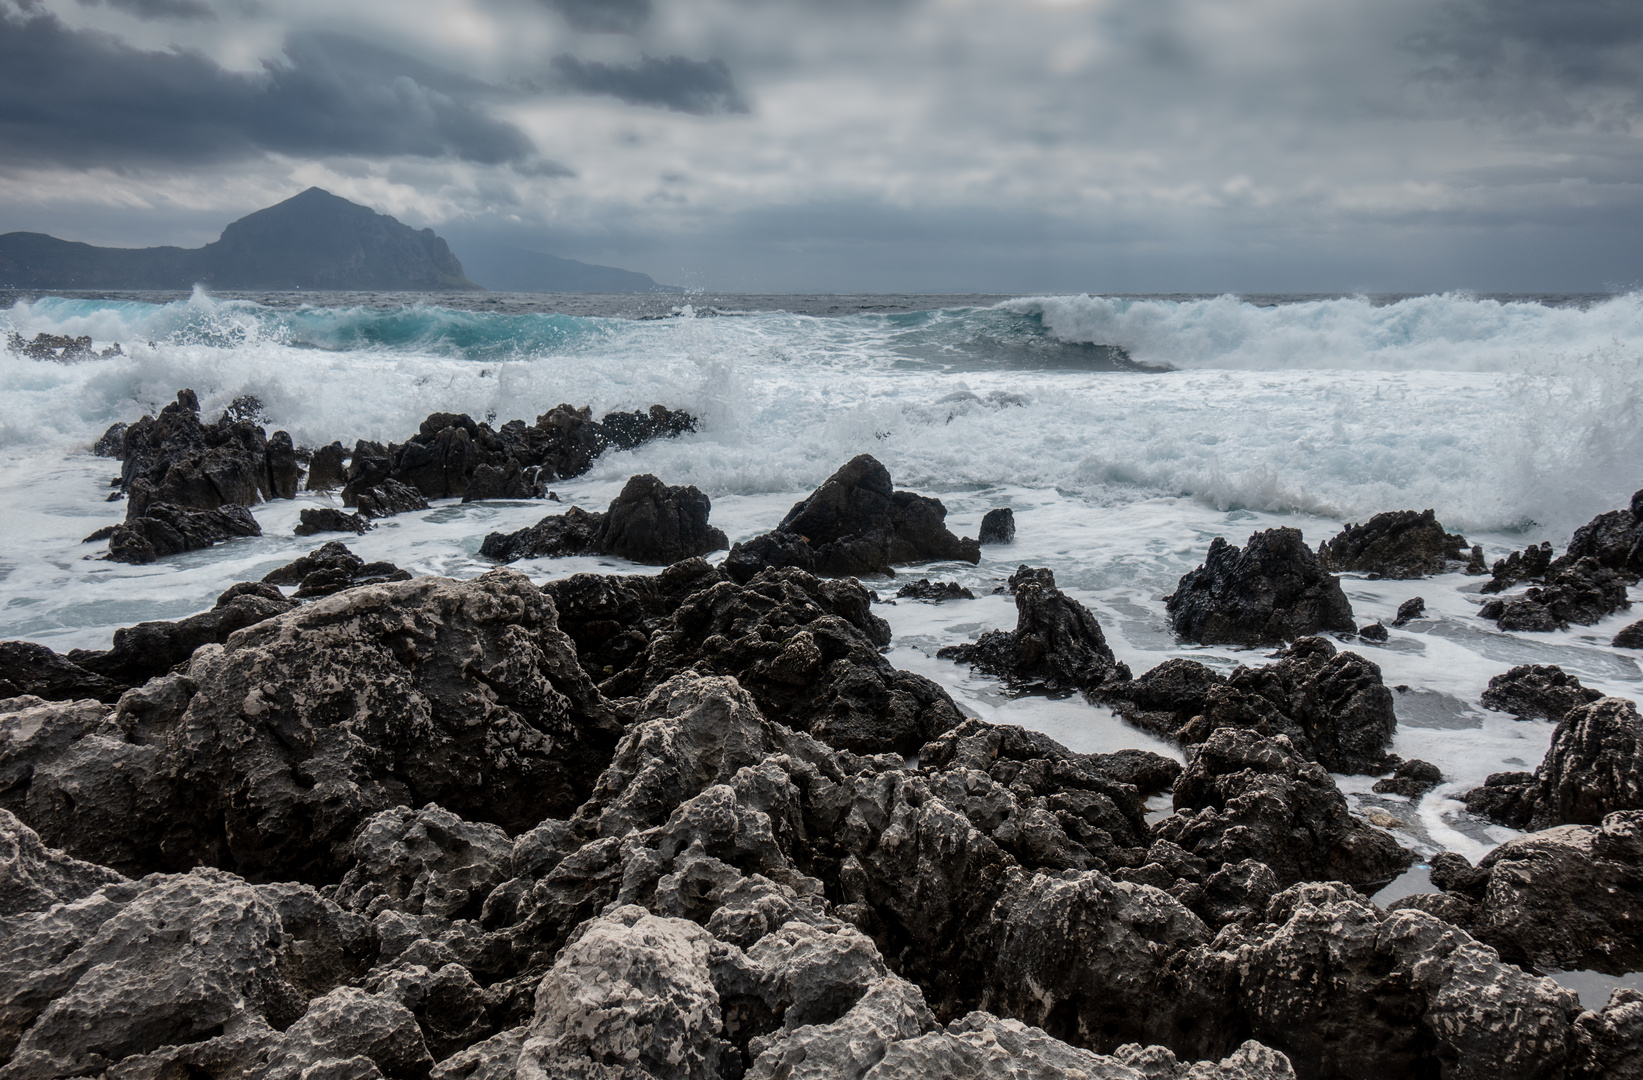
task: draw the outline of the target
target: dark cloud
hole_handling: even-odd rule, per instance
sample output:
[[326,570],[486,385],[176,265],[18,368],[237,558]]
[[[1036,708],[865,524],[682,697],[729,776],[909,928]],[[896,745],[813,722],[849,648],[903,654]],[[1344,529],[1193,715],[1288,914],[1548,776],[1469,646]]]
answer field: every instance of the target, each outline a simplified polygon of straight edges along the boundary
[[577,92],[612,96],[628,103],[661,107],[688,114],[748,113],[748,106],[737,89],[727,66],[722,60],[696,61],[679,56],[663,58],[645,57],[633,64],[612,64],[562,55],[551,61],[557,86]]
[[214,20],[217,15],[204,0],[77,0],[83,6],[103,6],[122,11],[143,19],[160,19],[164,18],[194,20]]
[[254,75],[227,71],[206,56],[190,51],[144,52],[101,32],[72,30],[50,15],[0,18],[0,157],[13,163],[55,163],[81,166],[225,161],[270,151],[305,157],[342,155],[448,157],[489,164],[526,163],[535,160],[534,146],[518,128],[487,116],[473,100],[483,85],[352,39],[331,35],[297,36],[288,41],[285,63],[271,63]]
[[633,33],[649,20],[652,13],[651,0],[540,0],[548,7],[557,11],[576,29],[595,32]]

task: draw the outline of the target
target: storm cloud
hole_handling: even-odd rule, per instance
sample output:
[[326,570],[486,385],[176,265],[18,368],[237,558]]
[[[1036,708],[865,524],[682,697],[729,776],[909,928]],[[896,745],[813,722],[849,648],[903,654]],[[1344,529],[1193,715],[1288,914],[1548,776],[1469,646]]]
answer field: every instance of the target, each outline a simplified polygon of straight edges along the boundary
[[651,0],[542,0],[545,6],[560,13],[573,28],[596,32],[633,33],[652,16]]
[[72,29],[50,14],[0,19],[0,153],[10,164],[50,162],[71,165],[221,161],[270,151],[303,156],[333,154],[447,157],[492,165],[532,160],[536,148],[516,126],[494,119],[456,90],[479,85],[456,77],[439,80],[437,68],[404,57],[396,69],[392,52],[334,35],[293,36],[283,58],[250,75],[226,70],[204,54],[187,50],[151,51],[135,48],[104,32]]
[[560,55],[552,61],[554,84],[564,89],[588,94],[607,95],[632,104],[660,107],[688,114],[746,113],[750,110],[735,85],[728,67],[722,60],[697,61],[678,56],[662,58],[645,57],[636,62],[624,64],[582,60],[570,55]]

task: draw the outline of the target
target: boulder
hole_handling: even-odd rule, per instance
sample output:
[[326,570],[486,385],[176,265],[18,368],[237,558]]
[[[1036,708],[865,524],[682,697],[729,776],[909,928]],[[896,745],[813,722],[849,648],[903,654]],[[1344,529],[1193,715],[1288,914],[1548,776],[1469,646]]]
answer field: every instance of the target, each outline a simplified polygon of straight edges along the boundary
[[430,508],[427,500],[418,490],[395,479],[388,478],[368,487],[356,488],[351,484],[343,489],[343,505],[356,507],[360,515],[369,519],[382,518]]
[[1498,593],[1526,580],[1543,578],[1553,563],[1553,553],[1550,543],[1544,541],[1538,545],[1530,545],[1520,551],[1514,551],[1493,565],[1491,581],[1484,583],[1480,591],[1486,594]]
[[1500,629],[1510,631],[1547,631],[1567,629],[1569,625],[1592,625],[1614,612],[1630,607],[1625,577],[1621,572],[1602,566],[1594,559],[1588,557],[1562,566],[1554,566],[1546,575],[1544,587],[1530,587],[1521,596],[1487,601],[1479,607],[1479,617],[1494,620]]
[[1383,643],[1389,640],[1389,632],[1381,622],[1378,621],[1359,628],[1358,635],[1364,641],[1378,643]]
[[1399,795],[1416,800],[1444,780],[1442,774],[1436,765],[1417,759],[1409,759],[1399,763],[1391,777],[1376,781],[1372,788],[1375,793]]
[[1362,525],[1350,524],[1340,533],[1320,546],[1318,554],[1322,568],[1333,573],[1356,572],[1375,578],[1413,579],[1446,572],[1454,564],[1465,563],[1467,543],[1463,535],[1446,533],[1429,508],[1419,513],[1407,510],[1377,514]]
[[144,508],[142,516],[132,517],[114,529],[108,539],[108,560],[142,565],[172,555],[214,546],[217,542],[234,538],[261,535],[260,527],[247,509],[242,505],[222,504],[212,509],[190,509],[167,503],[151,502]]
[[1242,550],[1218,537],[1212,542],[1203,566],[1183,576],[1174,593],[1165,599],[1175,632],[1182,639],[1206,644],[1275,645],[1325,631],[1355,632],[1356,627],[1348,601],[1337,578],[1325,572],[1317,556],[1304,543],[1300,530],[1280,527],[1253,534]]
[[1519,665],[1502,674],[1491,678],[1481,697],[1484,708],[1511,713],[1523,719],[1542,718],[1558,722],[1572,709],[1597,700],[1603,696],[1600,691],[1583,686],[1578,679],[1555,665]]
[[978,543],[982,545],[1000,545],[1013,543],[1016,531],[1012,508],[991,509],[983,517],[978,534]]
[[222,592],[211,610],[176,621],[153,621],[115,630],[109,651],[72,650],[67,660],[108,678],[124,688],[138,686],[188,660],[201,645],[225,642],[232,633],[298,606],[270,584],[241,582]]
[[1643,649],[1643,619],[1625,627],[1616,634],[1611,643],[1612,648]]
[[0,809],[0,920],[11,919],[24,913],[45,911],[55,905],[75,903],[104,886],[124,882],[124,878],[112,869],[75,859],[59,850],[48,848],[36,833],[9,811]]
[[707,524],[712,502],[694,487],[669,487],[649,473],[633,476],[603,514],[589,513],[573,507],[566,514],[547,517],[533,527],[510,534],[491,533],[481,546],[481,555],[506,562],[518,559],[586,554],[612,555],[651,565],[667,565],[728,546],[723,533]]
[[270,586],[296,586],[294,597],[304,599],[325,596],[361,585],[412,580],[410,573],[390,563],[382,561],[367,563],[340,542],[332,541],[265,575],[261,583]]
[[1629,509],[1613,511],[1599,515],[1586,525],[1576,530],[1571,539],[1564,558],[1572,560],[1590,557],[1603,566],[1635,576],[1643,574],[1643,501],[1641,492],[1633,495]]
[[1414,597],[1400,604],[1391,626],[1401,627],[1418,618],[1422,617],[1425,612],[1425,603],[1422,597]]
[[1344,798],[1321,766],[1302,760],[1285,736],[1264,739],[1249,731],[1221,728],[1213,733],[1174,785],[1173,803],[1176,812],[1153,829],[1154,838],[1168,840],[1215,868],[1251,858],[1270,867],[1280,885],[1319,880],[1341,881],[1372,893],[1410,866],[1412,855],[1388,835],[1351,816]]
[[944,527],[946,509],[939,500],[894,489],[887,468],[865,453],[845,464],[805,500],[796,505],[771,534],[733,546],[724,567],[738,581],[747,581],[763,568],[793,566],[827,576],[855,576],[890,573],[893,566],[948,560],[979,562],[979,543],[957,537]]
[[309,536],[326,532],[345,532],[361,535],[372,527],[370,521],[360,513],[349,514],[332,507],[306,508],[300,511],[300,523],[293,529],[296,536]]
[[535,469],[528,476],[517,460],[510,457],[501,465],[487,463],[479,465],[468,479],[462,498],[463,503],[478,501],[505,499],[516,500],[540,497],[543,493],[542,486],[534,479]]
[[1095,690],[1110,682],[1126,682],[1131,677],[1127,666],[1116,660],[1094,615],[1077,601],[1058,591],[1051,578],[1024,584],[1015,590],[1018,619],[1015,631],[989,631],[974,644],[942,648],[937,657],[966,663],[1022,687],[1040,687],[1051,690]]
[[69,660],[45,646],[25,641],[0,641],[0,700],[25,695],[32,695],[43,699],[61,701],[89,698],[109,703],[115,702],[127,686]]
[[501,828],[485,823],[469,822],[432,803],[417,811],[403,805],[383,810],[365,822],[352,840],[352,864],[337,888],[334,898],[343,907],[372,918],[386,908],[414,915],[432,914],[448,919],[477,918],[487,896],[507,878],[513,843]]
[[305,489],[311,491],[329,491],[344,486],[348,479],[345,464],[347,452],[339,440],[313,451],[310,457]]
[[1564,824],[1597,824],[1614,811],[1643,809],[1643,723],[1633,702],[1619,697],[1608,697],[1571,709],[1559,723],[1542,765],[1535,772],[1537,783],[1536,810],[1531,825],[1537,829]]

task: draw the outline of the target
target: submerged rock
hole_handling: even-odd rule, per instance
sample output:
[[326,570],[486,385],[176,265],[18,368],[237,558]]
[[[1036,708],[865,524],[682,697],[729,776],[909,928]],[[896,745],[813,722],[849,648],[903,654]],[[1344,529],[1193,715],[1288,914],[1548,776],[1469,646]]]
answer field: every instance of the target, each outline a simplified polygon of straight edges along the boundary
[[1407,510],[1377,514],[1362,525],[1349,524],[1342,532],[1320,546],[1318,554],[1323,569],[1334,573],[1357,572],[1376,578],[1410,579],[1443,573],[1466,560],[1466,539],[1458,534],[1447,534],[1430,509],[1419,513]]
[[978,531],[978,543],[982,545],[1007,544],[1013,543],[1016,531],[1013,510],[1007,507],[990,510],[983,518]]
[[954,582],[932,582],[928,579],[919,579],[918,581],[901,586],[895,595],[899,599],[910,599],[934,603],[960,599],[975,599],[974,593]]
[[1275,645],[1323,631],[1355,632],[1351,608],[1337,578],[1325,572],[1316,555],[1304,543],[1300,530],[1282,527],[1253,534],[1242,550],[1218,537],[1212,542],[1203,566],[1183,576],[1174,593],[1165,600],[1176,634],[1185,640],[1208,644]]
[[325,507],[321,508],[305,508],[300,513],[300,523],[293,529],[296,536],[308,536],[326,532],[347,532],[360,535],[372,528],[370,521],[360,513],[348,514],[335,508]]
[[294,598],[305,599],[330,595],[339,591],[361,585],[411,580],[412,574],[388,562],[382,561],[367,563],[340,542],[332,541],[265,575],[261,583],[271,586],[296,586]]
[[773,532],[733,546],[724,569],[740,582],[749,579],[762,569],[789,566],[835,577],[890,573],[893,566],[948,560],[979,562],[979,543],[957,537],[944,526],[946,509],[939,500],[894,489],[887,468],[865,453],[845,464],[805,500],[795,506]]
[[1561,720],[1571,709],[1597,700],[1603,696],[1601,691],[1583,686],[1577,678],[1566,673],[1557,665],[1519,665],[1502,674],[1491,678],[1481,697],[1484,708],[1511,713],[1523,719],[1543,718],[1556,722]]
[[[990,631],[972,645],[949,646],[938,651],[938,657],[965,663],[1018,685],[1062,689],[1093,690],[1111,681],[1129,681],[1129,669],[1115,658],[1094,615],[1080,603],[1060,592],[1047,571],[1037,571],[1040,577],[1015,589],[1018,619],[1015,631]],[[1030,570],[1023,566],[1017,576]]]

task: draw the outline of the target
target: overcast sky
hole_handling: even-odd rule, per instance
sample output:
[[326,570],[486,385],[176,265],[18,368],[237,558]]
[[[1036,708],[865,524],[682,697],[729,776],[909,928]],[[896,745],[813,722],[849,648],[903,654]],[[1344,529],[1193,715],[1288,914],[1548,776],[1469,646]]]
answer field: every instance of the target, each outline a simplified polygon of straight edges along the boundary
[[106,245],[204,244],[230,220],[315,184],[461,242],[487,239],[642,271],[671,284],[740,291],[1534,291],[1627,288],[1643,284],[1643,6],[1640,0],[323,0],[0,0],[0,231],[26,229]]

